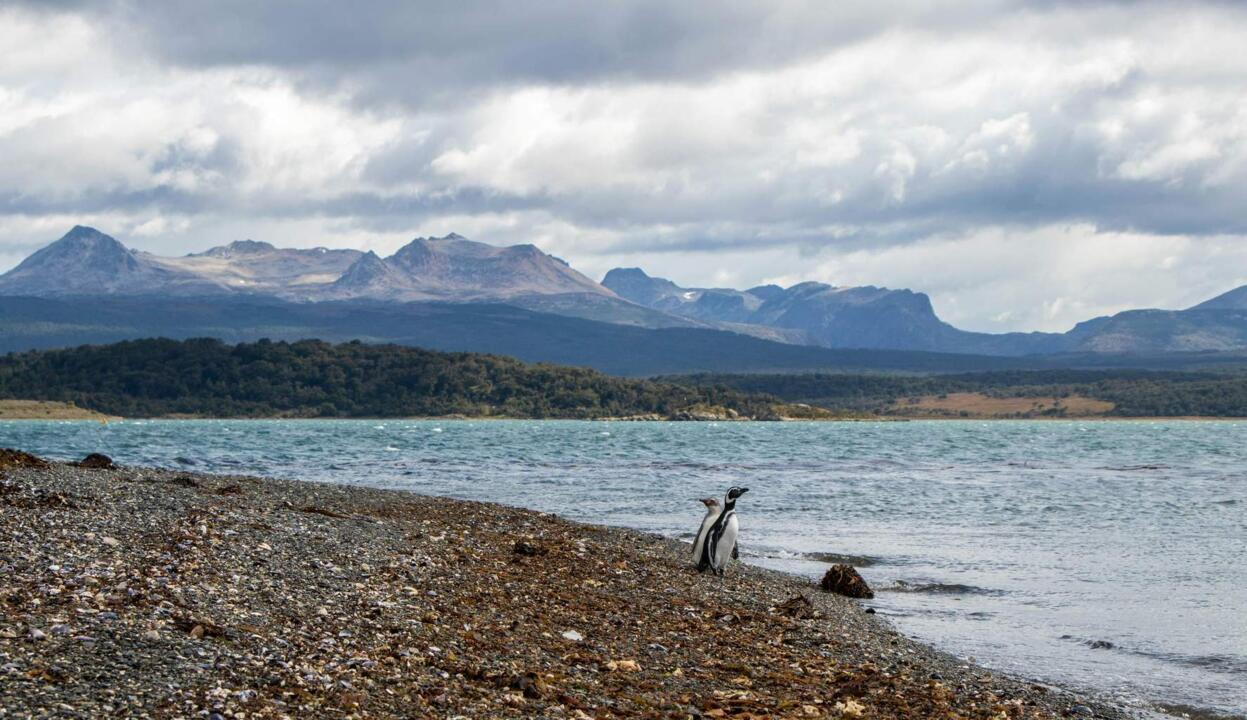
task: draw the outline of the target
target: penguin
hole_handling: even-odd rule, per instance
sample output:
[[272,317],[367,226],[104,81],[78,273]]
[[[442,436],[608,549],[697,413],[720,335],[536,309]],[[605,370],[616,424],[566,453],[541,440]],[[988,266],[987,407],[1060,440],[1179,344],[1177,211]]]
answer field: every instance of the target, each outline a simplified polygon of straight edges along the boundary
[[701,572],[710,569],[721,578],[730,557],[735,554],[739,525],[735,510],[735,501],[749,489],[732,486],[726,494],[722,509],[711,526],[703,542],[697,570]]
[[706,507],[706,513],[702,521],[694,543],[692,549],[693,556],[695,562],[700,562],[704,541],[710,529],[720,513],[720,504],[717,499],[708,497],[700,500]]

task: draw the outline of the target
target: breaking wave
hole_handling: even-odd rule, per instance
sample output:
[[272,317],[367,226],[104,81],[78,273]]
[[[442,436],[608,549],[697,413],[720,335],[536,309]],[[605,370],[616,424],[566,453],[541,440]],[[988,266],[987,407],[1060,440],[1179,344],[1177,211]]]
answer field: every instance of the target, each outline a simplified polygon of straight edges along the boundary
[[1003,591],[957,583],[913,583],[902,580],[897,580],[893,584],[876,588],[880,592],[940,594],[977,595],[1004,595]]

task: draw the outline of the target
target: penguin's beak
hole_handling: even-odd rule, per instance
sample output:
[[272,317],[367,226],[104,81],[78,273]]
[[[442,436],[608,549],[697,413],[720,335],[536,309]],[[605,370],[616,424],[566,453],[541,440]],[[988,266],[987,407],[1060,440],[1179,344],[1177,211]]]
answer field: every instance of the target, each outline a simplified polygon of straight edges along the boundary
[[741,488],[740,493],[740,494],[744,495],[743,494],[749,491],[749,488]]

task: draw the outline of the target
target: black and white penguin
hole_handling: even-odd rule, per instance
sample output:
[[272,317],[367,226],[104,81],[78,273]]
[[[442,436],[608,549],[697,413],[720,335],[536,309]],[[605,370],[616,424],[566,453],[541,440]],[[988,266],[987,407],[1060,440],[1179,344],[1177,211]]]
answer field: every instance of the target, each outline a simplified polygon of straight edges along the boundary
[[700,500],[706,507],[706,513],[702,521],[693,546],[692,551],[695,562],[700,563],[704,542],[710,530],[721,511],[721,507],[719,501],[714,498],[704,498]]
[[698,570],[703,572],[709,568],[721,577],[729,560],[734,555],[739,529],[739,523],[735,509],[736,500],[749,489],[734,486],[727,491],[721,511],[715,519],[704,540],[698,564]]

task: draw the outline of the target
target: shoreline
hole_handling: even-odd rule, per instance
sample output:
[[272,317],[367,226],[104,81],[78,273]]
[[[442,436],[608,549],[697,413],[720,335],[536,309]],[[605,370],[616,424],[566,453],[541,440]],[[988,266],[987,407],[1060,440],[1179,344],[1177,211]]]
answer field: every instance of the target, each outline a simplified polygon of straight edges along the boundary
[[[15,568],[2,582],[6,611],[0,631],[0,664],[11,679],[0,686],[0,706],[35,713],[58,707],[180,715],[245,712],[254,717],[415,714],[423,716],[718,717],[751,712],[754,717],[915,717],[949,713],[982,718],[1129,717],[1131,712],[1076,693],[986,670],[909,639],[856,601],[820,592],[807,578],[735,564],[723,581],[693,572],[686,543],[621,528],[582,524],[519,508],[352,486],[142,468],[95,470],[54,463],[45,468],[0,468],[0,560]],[[124,686],[115,696],[101,693],[114,680]]]
[[12,399],[0,399],[0,420],[27,420],[75,420],[114,421],[122,418],[79,407],[68,402]]
[[[948,414],[925,414],[857,415],[844,411],[843,415],[824,417],[779,416],[771,418],[757,418],[708,414],[685,413],[681,416],[664,417],[657,414],[587,418],[542,418],[493,415],[471,416],[456,414],[437,416],[347,417],[304,417],[288,415],[258,416],[200,416],[185,414],[144,417],[125,417],[109,415],[58,401],[45,401],[0,399],[0,421],[32,420],[41,421],[90,421],[104,424],[121,421],[160,420],[311,420],[323,421],[344,420],[369,421],[413,420],[430,421],[454,421],[570,420],[612,422],[897,422],[929,420],[950,421],[1094,421],[1117,422],[1174,421],[1244,421],[1247,416],[1137,416],[1083,415],[1014,417],[1001,415],[970,415],[965,417]],[[842,412],[823,409],[830,413]]]
[[188,416],[184,415],[140,417],[127,417],[102,415],[87,417],[7,417],[0,413],[0,422],[37,421],[89,422],[105,424],[116,422],[155,421],[378,421],[499,422],[520,421],[563,421],[586,422],[639,423],[663,422],[687,424],[710,423],[752,423],[773,424],[809,422],[814,423],[847,423],[940,421],[1033,422],[1246,422],[1247,416],[1104,416],[1034,417],[1007,417],[985,416],[979,417],[919,416],[905,416],[891,415],[863,417],[817,418],[784,418],[773,420],[764,420],[733,418],[689,420],[684,419],[621,417],[584,418],[516,417],[490,415],[477,417],[457,415],[440,416],[345,417],[251,416]]

